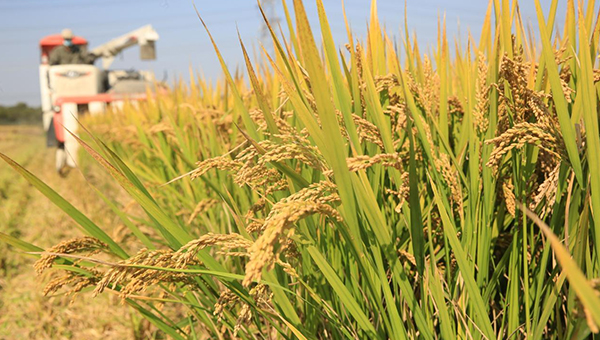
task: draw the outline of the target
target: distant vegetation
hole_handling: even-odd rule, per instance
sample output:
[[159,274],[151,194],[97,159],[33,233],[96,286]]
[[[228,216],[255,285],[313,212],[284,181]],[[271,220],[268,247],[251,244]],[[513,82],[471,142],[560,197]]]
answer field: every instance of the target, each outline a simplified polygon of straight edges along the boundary
[[13,106],[0,106],[0,124],[33,124],[41,122],[41,108],[37,107],[31,107],[24,103],[21,102]]

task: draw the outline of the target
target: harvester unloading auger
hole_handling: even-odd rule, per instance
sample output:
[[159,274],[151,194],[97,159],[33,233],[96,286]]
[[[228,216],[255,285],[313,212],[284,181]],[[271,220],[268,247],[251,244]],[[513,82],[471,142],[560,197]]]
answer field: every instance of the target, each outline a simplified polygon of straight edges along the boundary
[[[125,100],[142,100],[146,98],[147,88],[154,86],[154,74],[149,71],[121,70],[108,70],[115,56],[125,49],[136,45],[140,45],[140,60],[156,60],[155,42],[160,38],[151,25],[147,25],[112,40],[91,50],[91,53],[102,59],[102,69],[92,65],[79,64],[49,65],[49,57],[52,50],[65,42],[61,34],[46,36],[40,42],[41,55],[40,74],[41,102],[43,114],[43,124],[48,137],[48,147],[56,147],[56,170],[61,173],[68,168],[76,167],[78,143],[65,129],[75,133],[77,129],[77,117],[82,114],[96,114],[105,112],[108,106],[121,107]],[[83,37],[75,36],[71,40],[73,45],[85,49],[88,42]]]

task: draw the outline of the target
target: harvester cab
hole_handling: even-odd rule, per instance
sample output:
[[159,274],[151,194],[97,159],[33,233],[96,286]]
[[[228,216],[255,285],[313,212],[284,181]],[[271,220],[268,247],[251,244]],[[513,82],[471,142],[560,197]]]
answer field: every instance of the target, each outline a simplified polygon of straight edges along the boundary
[[[76,133],[78,117],[83,114],[97,114],[105,112],[108,106],[121,107],[126,100],[142,100],[146,98],[147,89],[154,86],[154,74],[149,71],[123,70],[109,70],[110,66],[118,54],[125,49],[136,45],[140,45],[140,60],[156,60],[156,41],[160,38],[151,25],[147,25],[112,40],[91,50],[92,54],[102,59],[102,69],[93,65],[79,64],[49,65],[50,54],[54,48],[63,45],[64,40],[61,34],[46,36],[40,41],[41,59],[39,68],[43,125],[47,135],[47,147],[56,147],[56,169],[60,174],[67,168],[76,166],[78,143],[66,130]],[[70,41],[79,49],[87,50],[87,40],[75,35]]]

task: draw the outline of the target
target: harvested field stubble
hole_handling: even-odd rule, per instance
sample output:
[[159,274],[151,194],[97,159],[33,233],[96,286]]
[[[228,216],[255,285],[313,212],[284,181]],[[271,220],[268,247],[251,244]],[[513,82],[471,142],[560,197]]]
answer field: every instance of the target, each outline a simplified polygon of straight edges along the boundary
[[[569,0],[563,32],[555,32],[556,0],[547,19],[537,1],[540,34],[537,40],[526,34],[514,1],[491,1],[478,44],[469,36],[468,50],[451,57],[443,23],[432,55],[420,55],[418,44],[407,34],[399,50],[380,26],[374,1],[367,42],[356,42],[350,30],[347,51],[340,54],[332,39],[321,0],[317,0],[321,38],[313,35],[301,0],[293,0],[293,14],[285,7],[289,33],[285,40],[272,33],[275,50],[263,64],[252,64],[245,51],[249,82],[226,71],[224,80],[213,86],[193,75],[189,87],[181,83],[139,105],[85,120],[95,136],[83,147],[108,170],[135,202],[131,207],[113,206],[137,248],[133,252],[80,215],[71,214],[95,244],[92,254],[46,254],[37,267],[68,271],[73,284],[94,287],[94,295],[113,290],[163,332],[175,339],[212,337],[227,338],[373,339],[434,338],[516,338],[547,339],[582,338],[599,331],[600,305],[597,282],[600,270],[600,135],[598,128],[598,55],[600,28],[593,4],[582,8]],[[3,235],[5,241],[25,248],[29,247]],[[315,41],[324,41],[321,55]]]

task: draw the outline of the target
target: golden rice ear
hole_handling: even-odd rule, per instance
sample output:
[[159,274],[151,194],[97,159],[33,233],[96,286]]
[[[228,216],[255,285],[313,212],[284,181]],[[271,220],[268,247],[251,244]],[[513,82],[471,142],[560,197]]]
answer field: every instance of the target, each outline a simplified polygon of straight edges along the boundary
[[49,281],[44,288],[43,292],[44,296],[49,296],[66,286],[70,286],[70,289],[66,291],[65,296],[71,296],[71,304],[74,300],[75,296],[85,288],[94,286],[98,283],[102,276],[102,272],[92,268],[88,268],[85,274],[72,272],[67,272],[56,277]]
[[208,198],[201,200],[196,206],[193,211],[188,218],[186,222],[187,225],[190,225],[195,220],[197,216],[205,212],[214,206],[220,203],[220,201],[216,199],[211,198]]
[[328,181],[321,181],[301,190],[274,204],[263,225],[257,230],[261,233],[257,240],[248,248],[250,259],[246,266],[245,278],[242,283],[247,286],[256,281],[260,281],[264,267],[270,269],[277,261],[282,249],[275,251],[276,245],[282,245],[289,241],[289,237],[294,233],[292,228],[294,224],[311,215],[317,214],[328,217],[341,223],[342,218],[338,211],[330,205],[339,203],[340,199],[336,191],[336,186]]
[[558,159],[563,159],[567,157],[562,137],[559,132],[553,129],[549,129],[547,125],[542,123],[519,123],[514,126],[495,138],[486,141],[487,144],[495,144],[496,146],[492,152],[486,165],[490,167],[497,165],[508,152],[514,149],[521,149],[527,144],[536,146],[552,155]]
[[55,260],[59,258],[61,254],[71,254],[85,252],[95,253],[95,252],[108,249],[108,245],[93,237],[89,237],[79,237],[64,241],[50,248],[48,248],[34,264],[34,267],[37,273],[40,274],[53,266]]
[[[252,243],[251,241],[236,233],[224,234],[217,234],[209,233],[189,242],[176,251],[168,250],[154,250],[142,249],[135,256],[114,264],[104,263],[111,267],[96,284],[94,296],[99,294],[109,287],[115,288],[122,285],[119,294],[123,300],[127,299],[150,288],[163,284],[173,284],[194,287],[198,284],[194,279],[193,271],[186,270],[205,265],[198,258],[198,253],[207,247],[215,246],[222,250],[220,253],[226,255],[233,249],[240,249],[246,254]],[[234,252],[234,256],[239,256],[238,252]]]
[[478,74],[476,88],[476,98],[477,104],[474,113],[475,124],[477,128],[478,133],[484,135],[488,129],[489,121],[487,115],[489,108],[489,94],[492,87],[487,85],[488,71],[488,66],[485,54],[480,52],[477,59],[477,70]]

